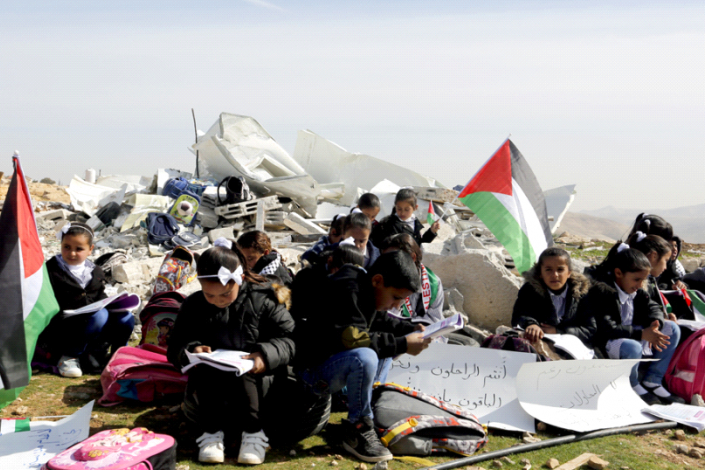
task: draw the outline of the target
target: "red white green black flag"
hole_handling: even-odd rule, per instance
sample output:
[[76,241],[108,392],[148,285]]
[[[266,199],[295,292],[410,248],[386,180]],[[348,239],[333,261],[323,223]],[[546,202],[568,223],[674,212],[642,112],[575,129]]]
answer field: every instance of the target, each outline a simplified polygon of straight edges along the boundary
[[38,336],[44,329],[51,319],[59,310],[47,273],[42,249],[38,234],[28,187],[17,154],[13,158],[15,170],[0,215],[0,285],[3,291],[0,300],[0,382],[0,408],[13,401],[29,382],[31,370],[30,364]]
[[544,196],[536,178],[525,159],[513,143],[508,138],[504,143],[470,181],[457,197],[472,210],[504,246],[512,257],[520,274],[530,269],[542,251],[553,244]]

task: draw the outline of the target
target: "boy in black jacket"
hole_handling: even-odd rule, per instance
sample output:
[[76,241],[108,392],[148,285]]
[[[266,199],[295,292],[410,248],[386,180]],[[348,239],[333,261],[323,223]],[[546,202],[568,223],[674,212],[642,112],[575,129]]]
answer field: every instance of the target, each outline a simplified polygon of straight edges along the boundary
[[417,326],[389,317],[385,311],[398,307],[405,298],[419,289],[419,274],[411,257],[403,252],[394,252],[380,256],[368,273],[359,267],[347,264],[326,279],[321,287],[319,302],[307,302],[307,312],[297,311],[296,294],[292,309],[297,320],[296,342],[297,352],[296,365],[300,378],[318,394],[333,393],[347,386],[349,412],[343,446],[347,451],[367,462],[389,461],[393,455],[381,443],[375,432],[372,420],[371,397],[372,387],[382,359],[406,353],[416,355],[428,347],[430,340],[424,340],[421,333],[423,326]]

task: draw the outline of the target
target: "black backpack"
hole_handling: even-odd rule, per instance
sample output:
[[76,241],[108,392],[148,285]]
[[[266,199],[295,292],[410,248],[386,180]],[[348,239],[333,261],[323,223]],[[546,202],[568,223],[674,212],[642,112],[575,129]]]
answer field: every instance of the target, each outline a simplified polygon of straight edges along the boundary
[[173,216],[165,213],[152,212],[147,215],[146,223],[146,227],[148,231],[148,243],[154,245],[160,245],[174,238],[180,231],[177,221]]
[[[243,176],[230,176],[225,178],[224,178],[218,186],[217,193],[219,206],[226,205],[248,201],[254,199],[254,195],[251,194],[249,187]],[[226,192],[226,198],[221,200],[220,189],[224,185]]]

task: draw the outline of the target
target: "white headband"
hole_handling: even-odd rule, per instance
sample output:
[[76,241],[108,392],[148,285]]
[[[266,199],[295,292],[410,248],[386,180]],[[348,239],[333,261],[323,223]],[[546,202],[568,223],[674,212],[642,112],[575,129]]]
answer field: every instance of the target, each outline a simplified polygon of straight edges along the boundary
[[353,237],[349,237],[339,242],[339,246],[343,246],[347,245],[356,246],[355,243],[354,239]]
[[636,241],[639,242],[643,241],[647,236],[646,234],[640,231],[638,231],[635,233],[636,237]]
[[229,240],[224,237],[220,237],[214,241],[213,244],[214,246],[227,248],[232,250],[232,241]]
[[199,279],[210,278],[218,278],[224,287],[232,280],[239,286],[241,286],[243,281],[243,273],[242,264],[236,268],[237,269],[233,272],[222,266],[221,266],[217,274],[213,275],[198,276]]
[[93,231],[81,225],[73,225],[68,221],[61,229],[56,232],[56,237],[59,242],[63,241],[63,236],[67,234],[70,228],[74,227],[82,229],[89,233],[92,238],[94,235]]
[[[340,213],[336,215],[335,215],[332,220],[334,222],[340,218],[344,218],[348,216],[344,213]],[[354,210],[353,211],[354,213]]]
[[617,253],[620,253],[625,250],[630,248],[630,246],[628,244],[624,243],[620,243],[620,244],[617,249]]
[[355,207],[352,211],[351,213],[363,213],[363,212],[359,207]]

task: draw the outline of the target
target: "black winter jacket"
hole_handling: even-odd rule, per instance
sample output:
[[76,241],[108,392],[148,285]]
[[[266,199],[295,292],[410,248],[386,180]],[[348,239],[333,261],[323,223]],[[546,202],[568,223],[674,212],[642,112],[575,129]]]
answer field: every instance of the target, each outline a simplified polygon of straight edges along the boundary
[[594,317],[597,328],[594,344],[603,350],[608,340],[623,338],[641,340],[641,330],[634,329],[636,325],[646,329],[654,320],[658,320],[662,329],[664,318],[662,308],[650,299],[649,294],[643,289],[639,289],[634,300],[634,316],[632,326],[622,325],[621,314],[621,305],[616,287],[612,284],[597,281],[590,289],[588,293],[581,302],[581,308],[585,308],[585,314]]
[[678,254],[676,260],[668,260],[666,269],[657,279],[658,287],[662,290],[672,290],[674,284],[678,281],[682,281],[684,276],[683,274],[678,272],[675,262],[680,258],[682,246],[682,242],[680,238],[676,236],[672,239],[675,240],[677,244]]
[[[297,319],[297,329],[296,334],[297,354],[296,367],[302,369],[320,364],[333,355],[346,350],[366,345],[377,352],[379,358],[393,357],[406,352],[407,346],[405,335],[414,331],[415,325],[388,316],[386,312],[376,312],[375,296],[370,278],[365,271],[358,267],[347,264],[334,274],[321,279],[317,300],[305,302],[308,312],[300,312],[301,305],[296,305],[301,297],[294,291],[292,308]],[[350,343],[355,337],[360,341],[356,346]]]
[[535,267],[524,273],[525,283],[521,288],[514,306],[512,318],[512,325],[525,329],[531,325],[541,325],[542,323],[554,326],[559,334],[571,334],[577,337],[588,347],[592,347],[596,328],[595,319],[585,313],[585,309],[580,307],[580,301],[588,292],[590,288],[590,282],[584,275],[572,271],[567,283],[567,289],[564,314],[559,323],[556,311],[547,288],[541,280],[539,270]]
[[197,292],[188,297],[182,305],[171,333],[168,345],[167,356],[170,362],[180,369],[189,363],[185,351],[192,352],[194,348],[200,345],[210,346],[212,350],[223,349],[262,353],[268,373],[281,366],[286,366],[294,356],[294,342],[290,337],[294,327],[294,322],[290,314],[278,300],[276,294],[269,284],[258,285],[244,282],[236,299],[230,306],[221,309],[207,302],[202,291]]
[[58,321],[64,318],[63,311],[77,309],[106,298],[105,289],[106,280],[103,272],[101,268],[96,266],[93,272],[92,278],[85,288],[81,287],[77,280],[60,266],[59,262],[55,256],[50,259],[46,264],[49,277],[55,296],[61,310],[54,318]]
[[370,238],[373,244],[377,247],[382,247],[385,239],[390,236],[400,233],[406,233],[412,235],[414,239],[419,246],[423,243],[430,243],[436,238],[437,234],[435,234],[429,229],[421,236],[422,223],[418,219],[414,219],[414,229],[412,230],[407,223],[403,222],[399,217],[393,214],[384,218],[379,224],[373,227]]

